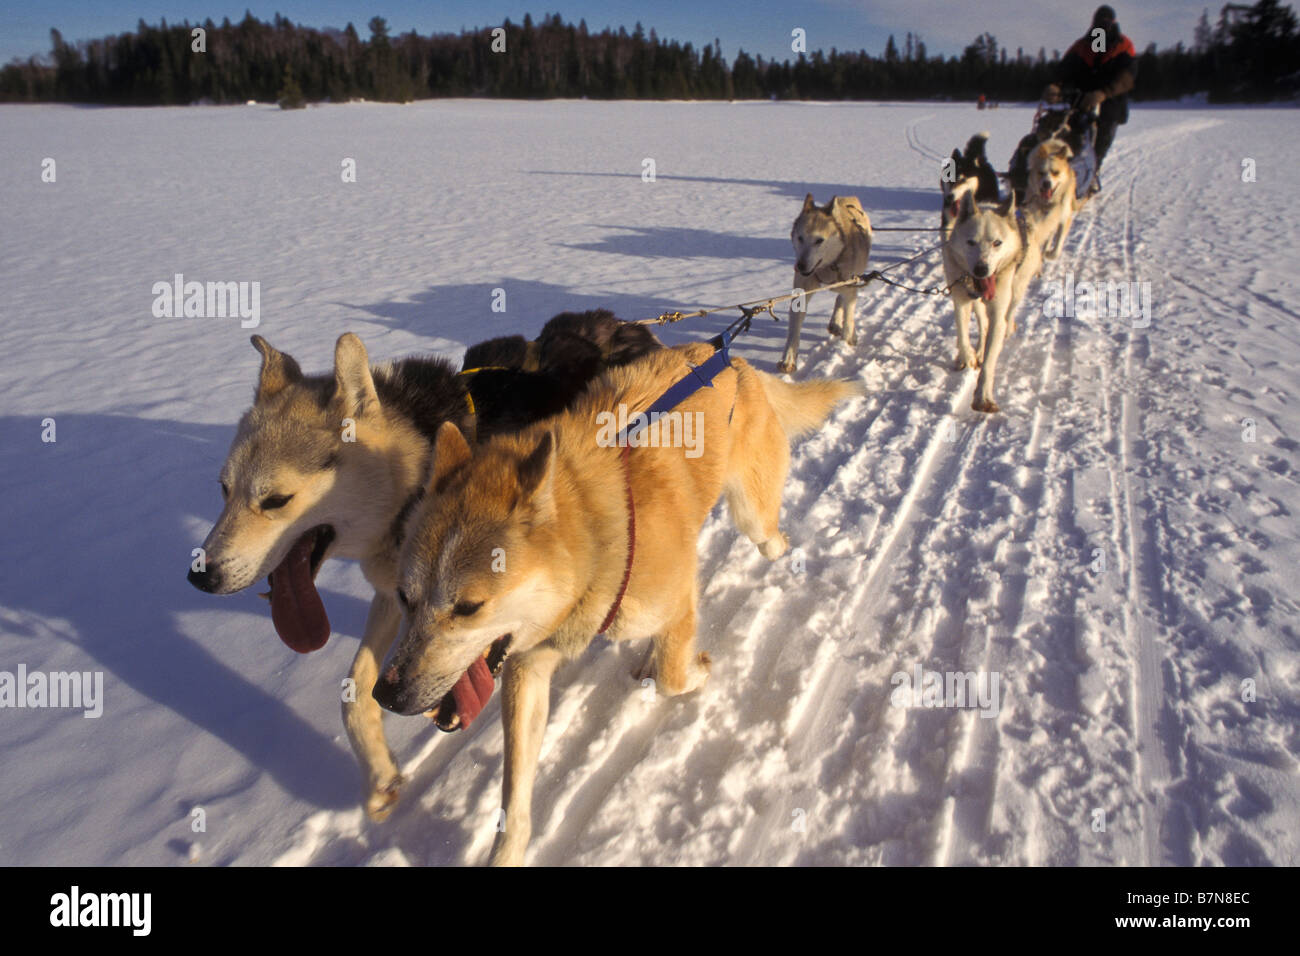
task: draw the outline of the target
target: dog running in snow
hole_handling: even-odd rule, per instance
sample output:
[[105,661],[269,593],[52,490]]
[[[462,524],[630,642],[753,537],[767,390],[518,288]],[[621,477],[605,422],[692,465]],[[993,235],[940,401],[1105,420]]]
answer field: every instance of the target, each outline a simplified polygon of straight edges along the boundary
[[1045,259],[1056,259],[1063,248],[1074,218],[1083,202],[1076,198],[1077,175],[1069,160],[1075,155],[1066,140],[1052,137],[1036,146],[1028,159],[1027,207],[1043,212],[1046,241],[1043,252]]
[[[1000,410],[993,396],[997,361],[1007,336],[1015,333],[1015,312],[1030,282],[1042,269],[1042,248],[1050,218],[1047,210],[1032,207],[1018,214],[1013,193],[999,206],[976,203],[971,179],[961,189],[957,214],[943,247],[944,270],[955,311],[958,341],[957,370],[972,368],[980,371],[972,406],[978,412],[995,413]],[[979,320],[980,346],[978,355],[973,351],[968,334],[972,309]]]
[[[796,257],[793,290],[811,290],[860,275],[866,270],[872,239],[870,220],[856,196],[835,196],[823,207],[817,206],[810,192],[792,228],[791,237]],[[856,345],[855,314],[858,286],[850,285],[833,291],[837,296],[829,327],[831,335],[842,337],[849,346]],[[795,370],[801,330],[811,293],[791,302],[788,314],[789,331],[783,355],[778,367],[779,372],[791,373]]]
[[[602,309],[591,313],[564,313],[548,323],[542,337],[551,343],[545,350],[523,340],[499,339],[469,350],[471,374],[460,374],[452,363],[439,357],[414,357],[372,367],[360,338],[348,332],[336,342],[333,374],[305,376],[295,360],[256,335],[251,340],[263,358],[254,403],[241,420],[220,476],[224,508],[204,543],[206,569],[190,571],[189,581],[201,590],[218,594],[236,593],[269,575],[272,622],[284,642],[299,653],[319,649],[330,637],[330,624],[313,580],[326,557],[357,559],[375,592],[350,676],[355,682],[355,699],[342,702],[343,721],[366,780],[365,809],[377,821],[388,815],[403,783],[383,732],[381,712],[371,693],[379,668],[397,633],[396,568],[404,521],[424,494],[437,430],[448,421],[474,441],[513,431],[563,410],[579,395],[596,372],[663,347],[647,329],[621,322]],[[517,368],[530,353],[533,370]],[[563,371],[557,374],[546,367],[548,360]]]
[[374,691],[381,705],[400,714],[453,711],[473,695],[466,685],[483,679],[484,662],[504,664],[502,717],[505,730],[504,823],[491,854],[493,864],[521,864],[531,832],[531,801],[537,759],[548,716],[550,678],[560,662],[578,657],[600,631],[613,640],[650,638],[654,641],[643,672],[654,675],[659,692],[672,696],[695,690],[706,681],[712,661],[696,648],[696,538],[717,499],[725,494],[734,524],[772,561],[789,547],[777,523],[793,437],[818,427],[835,403],[859,392],[853,384],[821,379],[793,385],[737,359],[658,422],[670,435],[695,425],[697,454],[669,440],[619,442],[614,435],[615,409],[632,419],[714,353],[710,346],[699,344],[660,351],[603,375],[568,411],[520,432],[472,447],[452,422],[440,427],[425,497],[409,524],[397,578],[403,619],[396,648]]

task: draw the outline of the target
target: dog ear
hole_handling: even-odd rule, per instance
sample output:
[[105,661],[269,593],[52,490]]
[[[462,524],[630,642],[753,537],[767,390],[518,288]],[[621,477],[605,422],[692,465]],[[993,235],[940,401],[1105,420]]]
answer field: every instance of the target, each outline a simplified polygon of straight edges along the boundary
[[534,450],[519,463],[517,471],[519,483],[523,499],[546,500],[549,496],[554,468],[554,441],[551,431],[545,431]]
[[251,338],[251,342],[263,358],[259,379],[255,395],[255,401],[260,401],[272,396],[291,384],[302,380],[303,376],[300,367],[292,357],[275,349],[269,342],[259,335],[254,334]]
[[335,369],[336,399],[345,418],[356,418],[378,409],[379,401],[370,370],[368,355],[359,337],[350,332],[344,334],[337,340],[335,352]]
[[998,214],[1004,218],[1009,217],[1014,214],[1016,208],[1015,195],[1014,190],[1010,190],[1006,199],[998,209]]
[[429,494],[438,494],[441,481],[468,462],[471,457],[471,450],[464,436],[452,421],[444,421],[436,434],[433,451],[432,467],[428,485]]
[[974,195],[974,190],[968,189],[963,190],[959,201],[957,221],[962,223],[974,216],[976,212],[976,205]]
[[807,193],[803,205],[801,212],[805,213],[815,207],[814,199],[812,193]]

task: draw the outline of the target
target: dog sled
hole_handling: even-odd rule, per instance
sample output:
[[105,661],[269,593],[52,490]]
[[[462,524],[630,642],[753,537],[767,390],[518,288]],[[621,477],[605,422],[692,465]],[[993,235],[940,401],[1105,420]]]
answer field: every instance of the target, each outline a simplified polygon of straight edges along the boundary
[[1069,162],[1076,175],[1076,198],[1082,200],[1093,192],[1097,174],[1097,164],[1095,148],[1097,113],[1078,106],[1082,94],[1063,96],[1058,88],[1050,86],[1040,102],[1034,118],[1033,130],[1021,139],[1010,161],[1007,178],[1018,205],[1024,204],[1029,173],[1028,164],[1029,156],[1038,145],[1053,137],[1066,141],[1073,154]]

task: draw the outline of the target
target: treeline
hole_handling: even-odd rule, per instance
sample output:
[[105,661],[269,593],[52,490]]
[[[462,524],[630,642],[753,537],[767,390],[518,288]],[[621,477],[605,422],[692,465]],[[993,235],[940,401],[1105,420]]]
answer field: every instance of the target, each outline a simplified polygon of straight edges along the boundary
[[[141,20],[135,32],[70,44],[54,29],[50,57],[13,61],[0,71],[0,100],[149,105],[259,101],[342,101],[359,98],[398,102],[441,96],[636,99],[728,99],[732,98],[831,99],[987,98],[994,101],[1033,99],[1058,73],[1060,50],[1009,51],[986,32],[955,57],[930,56],[922,39],[909,33],[900,48],[892,35],[881,57],[858,51],[820,50],[783,62],[741,52],[728,64],[718,41],[704,47],[664,40],[641,26],[591,33],[584,22],[566,25],[558,14],[460,34],[390,34],[384,18],[372,18],[365,41],[350,23],[344,30],[301,27],[278,15],[268,24],[247,13],[243,21],[152,26]],[[1276,0],[1261,0],[1252,6],[1224,5],[1216,26],[1203,14],[1193,47],[1160,50],[1151,42],[1140,56],[1136,98],[1167,99],[1207,90],[1215,100],[1262,100],[1295,95],[1300,79],[1300,44],[1294,12]]]

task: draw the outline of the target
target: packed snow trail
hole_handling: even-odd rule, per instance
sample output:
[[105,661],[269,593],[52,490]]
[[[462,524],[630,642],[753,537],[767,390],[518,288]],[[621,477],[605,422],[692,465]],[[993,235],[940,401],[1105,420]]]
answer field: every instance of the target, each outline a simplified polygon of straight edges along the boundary
[[[1143,109],[1122,129],[1103,173],[1104,191],[1079,215],[1066,250],[1029,292],[1001,362],[997,417],[969,410],[976,373],[951,371],[956,341],[948,302],[875,283],[859,297],[859,346],[827,341],[828,297],[813,297],[799,373],[860,379],[868,391],[796,447],[782,515],[793,551],[769,564],[717,508],[700,535],[700,641],[716,663],[700,694],[660,700],[631,678],[644,648],[599,643],[557,676],[539,769],[529,861],[540,864],[1120,864],[1297,862],[1297,606],[1281,575],[1297,563],[1297,423],[1292,372],[1300,347],[1295,225],[1277,172],[1298,144],[1291,111]],[[997,165],[1029,126],[1031,110],[883,104],[534,104],[449,101],[408,107],[348,106],[305,111],[0,109],[0,154],[12,169],[57,150],[67,194],[10,184],[4,198],[20,220],[0,241],[7,271],[4,375],[6,472],[16,477],[9,507],[24,550],[4,555],[0,666],[104,668],[110,690],[104,719],[31,714],[5,742],[0,788],[0,862],[420,864],[481,863],[495,836],[503,747],[496,699],[468,732],[442,736],[423,719],[387,719],[408,787],[385,825],[366,821],[336,702],[369,596],[354,565],[330,563],[319,577],[336,633],[326,650],[301,659],[279,646],[263,604],[250,594],[219,601],[186,588],[183,567],[218,509],[214,477],[255,378],[256,358],[237,324],[165,325],[148,319],[148,286],[175,273],[264,281],[264,335],[312,369],[324,368],[339,332],[357,330],[377,358],[537,329],[555,311],[605,305],[626,319],[780,293],[790,281],[789,225],[804,195],[858,194],[876,226],[935,225],[939,158],[985,127]],[[997,675],[1001,705],[992,710],[894,707],[895,676],[917,670]],[[1081,281],[1150,283],[1150,321],[1047,313],[1047,289]],[[762,316],[737,351],[765,370],[778,358],[786,328]],[[933,234],[878,233],[870,268],[882,268],[933,244]],[[724,314],[664,329],[670,344],[714,334],[735,316]],[[907,285],[932,286],[940,274],[936,254],[890,273]],[[40,458],[31,438],[46,413],[61,420],[59,443]],[[140,147],[183,126],[192,136],[165,158]],[[202,146],[258,136],[258,162]],[[359,190],[333,185],[340,157],[358,157]],[[198,232],[176,224],[178,207],[207,224]],[[504,317],[488,309],[496,287],[509,297]],[[1258,182],[1241,182],[1242,158],[1257,161]],[[207,809],[207,833],[192,832],[193,807]],[[656,182],[641,181],[642,157],[657,159]]]

